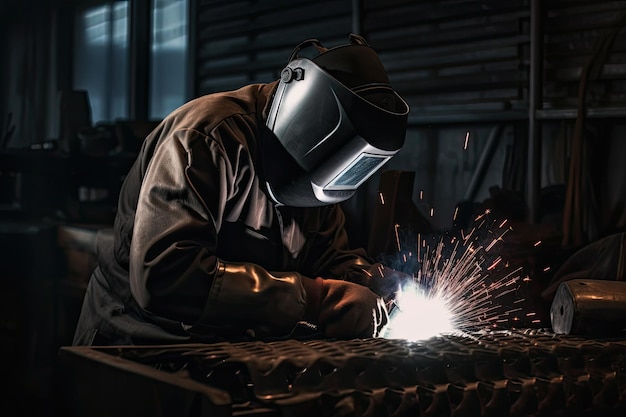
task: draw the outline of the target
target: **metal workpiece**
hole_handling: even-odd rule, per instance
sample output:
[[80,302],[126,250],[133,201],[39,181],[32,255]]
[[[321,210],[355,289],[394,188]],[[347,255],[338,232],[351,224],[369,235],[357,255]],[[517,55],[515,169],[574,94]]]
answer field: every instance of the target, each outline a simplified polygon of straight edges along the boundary
[[561,283],[557,289],[550,310],[550,316],[553,331],[558,334],[599,335],[614,335],[625,334],[626,324],[626,282],[620,281],[585,279],[574,279]]
[[443,335],[416,342],[388,339],[322,340],[251,342],[155,346],[109,347],[63,347],[59,354],[63,412],[67,415],[130,415],[129,411],[160,409],[160,415],[194,415],[332,416],[502,416],[555,415],[580,416],[621,416],[626,410],[626,341],[589,339],[534,329],[522,331],[484,331],[460,335]]

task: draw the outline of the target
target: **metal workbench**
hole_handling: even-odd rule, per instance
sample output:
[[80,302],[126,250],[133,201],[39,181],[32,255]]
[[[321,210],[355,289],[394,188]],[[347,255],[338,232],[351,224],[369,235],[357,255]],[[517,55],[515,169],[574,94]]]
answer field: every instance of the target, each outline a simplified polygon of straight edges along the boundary
[[296,340],[155,346],[88,347],[62,347],[59,353],[59,407],[64,416],[249,416],[551,416],[623,416],[626,409],[626,341],[615,339],[591,339],[553,334],[543,330],[531,329],[441,336],[418,342],[382,339],[332,340]]

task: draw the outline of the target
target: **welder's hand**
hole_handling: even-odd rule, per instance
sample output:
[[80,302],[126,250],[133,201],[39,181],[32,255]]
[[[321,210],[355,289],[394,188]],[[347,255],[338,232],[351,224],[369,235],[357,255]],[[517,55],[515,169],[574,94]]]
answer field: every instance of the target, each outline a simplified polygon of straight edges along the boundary
[[370,279],[369,280],[369,288],[378,295],[384,298],[385,301],[389,301],[395,298],[397,292],[403,285],[413,280],[413,276],[403,272],[384,266],[381,264],[374,264],[369,270]]
[[353,338],[378,337],[388,322],[388,314],[383,300],[367,287],[347,281],[317,278],[316,280],[309,280],[315,282],[317,289],[310,292],[318,291],[319,300],[316,295],[310,298],[309,314],[313,322],[317,324],[320,331],[325,335],[332,338],[340,338],[344,339]]

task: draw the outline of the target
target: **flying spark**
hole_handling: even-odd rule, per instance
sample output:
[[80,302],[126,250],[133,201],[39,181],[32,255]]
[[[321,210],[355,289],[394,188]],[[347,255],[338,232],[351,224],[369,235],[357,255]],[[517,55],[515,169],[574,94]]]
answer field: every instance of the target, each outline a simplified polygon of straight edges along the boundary
[[[501,242],[509,229],[494,231],[490,229],[504,226],[506,222],[496,225],[488,221],[488,211],[475,220],[481,220],[480,225],[466,234],[461,231],[460,239],[454,236],[442,236],[433,248],[425,246],[426,239],[417,234],[417,263],[412,281],[405,284],[399,291],[390,312],[390,322],[382,337],[393,339],[421,340],[440,334],[465,333],[473,329],[498,328],[505,323],[518,321],[522,307],[512,308],[505,303],[516,304],[525,300],[517,295],[520,287],[529,277],[522,278],[522,267],[513,268],[500,256],[490,252]],[[486,240],[483,232],[486,228],[491,241]],[[406,257],[399,254],[397,260],[407,261]],[[533,313],[521,313],[529,317]],[[399,235],[396,227],[397,240]]]
[[398,248],[398,252],[401,252],[401,247],[399,235],[398,230],[400,226],[398,225],[400,224],[395,224],[394,227],[395,234],[396,238],[397,248]]

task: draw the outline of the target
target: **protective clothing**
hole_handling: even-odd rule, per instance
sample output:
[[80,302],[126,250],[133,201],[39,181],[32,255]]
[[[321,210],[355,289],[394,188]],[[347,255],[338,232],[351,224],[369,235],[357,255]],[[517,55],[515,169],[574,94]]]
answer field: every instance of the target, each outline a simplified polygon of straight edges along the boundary
[[364,286],[347,281],[318,278],[314,280],[308,279],[303,281],[308,295],[309,293],[307,311],[305,317],[318,325],[323,334],[329,337],[340,338],[362,338],[379,336],[389,319],[388,312],[383,299]]
[[[268,197],[261,167],[261,155],[268,133],[265,123],[267,106],[277,83],[246,86],[236,91],[207,95],[191,101],[173,112],[147,137],[121,189],[112,238],[98,243],[99,264],[90,279],[73,344],[140,344],[227,340],[245,340],[269,337],[287,337],[313,304],[304,284],[319,277],[350,281],[365,286],[360,290],[370,301],[376,298],[367,287],[373,271],[378,270],[362,249],[350,250],[344,227],[344,215],[339,205],[331,205],[309,208],[279,206]],[[334,291],[325,291],[335,301]]]
[[[267,125],[279,143],[274,144],[272,151],[264,152],[267,187],[273,199],[283,205],[307,207],[342,202],[353,196],[359,186],[391,158],[404,144],[409,106],[392,88],[382,63],[374,50],[362,37],[351,34],[349,44],[326,50],[316,39],[306,40],[295,49],[283,71],[268,114]],[[299,56],[300,52],[310,46],[314,46],[320,54],[312,59]]]

